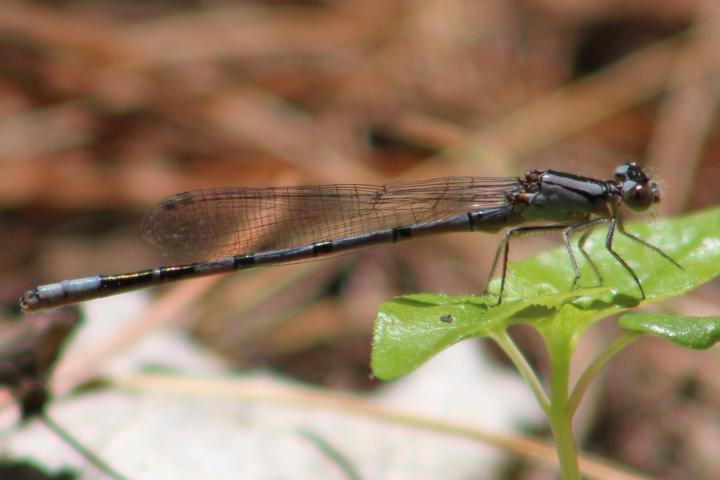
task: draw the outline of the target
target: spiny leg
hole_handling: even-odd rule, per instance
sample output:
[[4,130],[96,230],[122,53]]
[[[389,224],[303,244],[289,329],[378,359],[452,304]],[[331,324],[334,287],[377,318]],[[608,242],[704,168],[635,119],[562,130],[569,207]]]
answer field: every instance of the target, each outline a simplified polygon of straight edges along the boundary
[[[586,230],[580,238],[578,242],[578,248],[581,253],[593,270],[598,279],[601,284],[605,281],[595,262],[589,255],[585,249],[585,245],[590,235],[594,231],[595,225]],[[606,218],[602,218],[603,222],[607,222],[609,220]]]
[[658,247],[630,233],[625,230],[624,225],[621,219],[618,222],[617,226],[620,233],[646,247],[651,249],[673,264],[680,269],[684,271],[684,268],[680,264]]
[[502,252],[503,262],[501,277],[501,282],[498,301],[497,305],[501,305],[504,291],[507,269],[507,265],[509,253],[509,244],[511,237],[520,236],[533,233],[543,233],[548,231],[565,230],[569,225],[560,224],[558,225],[548,225],[536,226],[516,227],[509,229],[503,237],[498,247],[488,278],[484,292],[488,294],[490,282],[495,271]]
[[578,243],[578,249],[591,266],[598,277],[602,280],[602,278],[593,260],[592,260],[584,249],[584,245],[589,235],[592,231],[594,227],[601,223],[608,222],[607,218],[603,217],[585,221],[568,227],[563,232],[563,240],[571,260],[574,271],[575,277],[571,288],[574,289],[579,281],[580,277],[580,271],[570,243],[570,236],[580,230],[587,230],[583,234]]
[[605,244],[606,248],[611,254],[633,278],[641,293],[643,301],[646,297],[644,290],[635,272],[625,261],[622,257],[613,250],[613,240],[618,221],[617,217],[612,217],[609,221],[609,228]]

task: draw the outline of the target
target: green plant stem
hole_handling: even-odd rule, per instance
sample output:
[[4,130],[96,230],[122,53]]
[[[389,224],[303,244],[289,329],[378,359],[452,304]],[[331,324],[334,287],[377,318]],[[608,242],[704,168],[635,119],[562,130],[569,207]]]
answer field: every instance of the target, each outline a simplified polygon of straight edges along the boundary
[[539,379],[525,357],[510,337],[506,329],[502,329],[491,336],[502,349],[506,353],[530,387],[540,406],[547,416],[550,414],[550,401]]
[[569,407],[568,389],[569,383],[570,361],[573,349],[573,343],[569,336],[558,335],[549,347],[552,365],[551,396],[550,412],[548,416],[554,438],[563,480],[581,480],[572,426],[573,410]]
[[38,418],[51,430],[67,444],[88,461],[107,477],[114,480],[128,480],[126,477],[111,467],[104,461],[87,447],[79,442],[62,427],[49,416],[45,413],[41,413]]
[[626,331],[618,337],[599,354],[590,364],[585,370],[577,382],[569,399],[568,406],[574,415],[591,381],[603,366],[615,355],[643,334],[636,332]]

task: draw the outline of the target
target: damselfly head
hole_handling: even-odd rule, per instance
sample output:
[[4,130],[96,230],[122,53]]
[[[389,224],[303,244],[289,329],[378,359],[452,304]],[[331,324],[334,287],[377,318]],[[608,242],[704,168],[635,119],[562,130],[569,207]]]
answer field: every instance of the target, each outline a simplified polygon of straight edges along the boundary
[[650,177],[643,171],[641,167],[634,163],[628,163],[620,166],[616,169],[614,177],[622,193],[624,203],[633,211],[642,211],[646,210],[655,203],[660,201],[659,189],[656,182],[652,181]]

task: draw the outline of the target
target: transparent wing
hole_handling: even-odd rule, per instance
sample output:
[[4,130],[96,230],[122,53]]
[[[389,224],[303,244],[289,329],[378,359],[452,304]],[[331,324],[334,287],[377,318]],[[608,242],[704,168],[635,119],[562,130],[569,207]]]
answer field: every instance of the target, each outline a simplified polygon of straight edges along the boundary
[[164,200],[153,209],[143,222],[141,229],[143,237],[169,254],[191,262],[274,249],[312,244],[316,242],[344,238],[398,226],[407,226],[426,221],[445,218],[460,213],[505,205],[508,201],[508,195],[519,188],[518,178],[447,177],[421,181],[401,182],[381,186],[346,184],[310,186],[257,188],[220,188],[179,193]]

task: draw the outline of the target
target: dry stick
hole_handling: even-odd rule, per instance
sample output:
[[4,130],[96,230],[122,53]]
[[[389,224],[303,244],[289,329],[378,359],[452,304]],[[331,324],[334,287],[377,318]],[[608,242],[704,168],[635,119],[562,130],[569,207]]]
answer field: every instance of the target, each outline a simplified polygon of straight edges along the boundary
[[56,369],[53,382],[53,390],[60,394],[67,393],[80,384],[96,375],[105,363],[152,331],[168,324],[185,318],[192,304],[218,281],[219,277],[207,277],[188,283],[179,285],[167,292],[150,307],[123,329],[114,333],[112,339],[100,343],[96,347],[68,357],[62,360]]
[[[555,144],[572,135],[659,94],[668,88],[670,76],[683,44],[684,34],[654,45],[635,54],[631,55],[599,72],[560,89],[507,116],[471,138],[460,150],[482,154],[489,146],[491,151],[499,151],[503,153],[502,157],[515,159]],[[703,72],[706,65],[695,64],[696,71]]]
[[[350,178],[357,182],[375,183],[378,178],[369,167],[365,167],[346,151],[328,139],[327,126],[300,112],[278,96],[261,89],[247,88],[224,92],[220,95],[205,102],[204,112],[197,112],[218,130],[228,133],[228,137],[240,136],[260,149],[284,161],[316,182],[336,182],[339,177]],[[184,84],[177,82],[170,85],[152,85],[156,76],[145,74],[168,61],[167,45],[176,45],[188,36],[187,29],[178,31],[165,19],[160,26],[149,22],[143,27],[123,27],[111,22],[78,22],[72,17],[58,14],[49,9],[12,2],[12,8],[0,10],[0,26],[25,31],[74,55],[95,59],[97,69],[88,69],[87,74],[97,76],[96,82],[102,82],[115,70],[118,78],[125,78],[131,82],[139,77],[158,93],[174,98],[193,97],[197,94]],[[219,28],[226,34],[207,37],[210,47],[205,43],[196,53],[184,58],[185,61],[211,61],[214,57],[227,55],[230,46],[255,45],[258,35],[228,22],[228,15],[236,15],[238,19],[244,18],[251,30],[258,27],[257,13],[230,9],[216,14],[201,17],[194,15],[179,20],[197,28],[215,31]],[[287,42],[284,46],[301,54],[324,52],[335,49],[337,44],[332,42],[310,42],[305,49],[292,49],[301,44],[298,39],[323,33],[316,21],[324,15],[306,15],[307,23],[294,39],[282,34],[284,29],[276,27],[268,36],[276,49],[279,37],[286,38]],[[361,22],[355,22],[357,35],[351,35],[348,41],[372,41],[376,34],[366,35],[367,27]],[[247,35],[228,43],[228,35]],[[331,168],[316,169],[318,161]],[[286,19],[295,24],[296,13]],[[335,32],[347,32],[347,28],[334,28]],[[251,43],[242,40],[252,38]]]
[[[557,456],[553,446],[544,442],[528,438],[486,432],[476,427],[470,427],[465,423],[459,423],[417,414],[410,414],[405,411],[382,406],[345,394],[341,394],[304,387],[291,386],[263,380],[224,380],[174,377],[160,374],[131,374],[112,378],[113,384],[122,388],[138,389],[144,392],[155,391],[174,394],[210,396],[214,398],[251,399],[279,404],[344,412],[360,415],[380,421],[389,422],[470,439],[497,447],[517,455],[535,460],[543,464],[557,466]],[[642,474],[634,472],[624,466],[615,465],[606,460],[586,455],[580,455],[580,466],[583,473],[589,477],[598,479],[637,480],[645,478]]]
[[[440,145],[448,150],[437,158],[443,161],[443,168],[450,174],[471,171],[478,162],[485,164],[490,162],[512,170],[517,160],[559,142],[612,116],[635,106],[668,90],[682,86],[682,79],[673,79],[677,60],[684,50],[687,34],[681,34],[666,40],[662,41],[631,55],[599,72],[560,88],[527,105],[503,117],[472,135],[467,134],[467,130],[458,128],[456,138],[465,137],[463,142],[452,145]],[[717,71],[718,65],[708,63],[694,56],[686,65],[687,79],[704,77]],[[419,128],[417,119],[407,118],[394,125],[411,135],[416,131],[428,139],[429,119]],[[438,168],[431,162],[424,163],[404,173],[409,177],[422,177],[425,170]],[[447,132],[449,125],[443,122],[437,126]],[[448,163],[448,157],[458,161]],[[445,137],[454,138],[445,132]]]
[[[705,141],[716,112],[719,93],[717,69],[720,64],[720,57],[717,53],[717,46],[720,39],[720,3],[715,0],[703,0],[698,6],[694,30],[676,63],[670,83],[677,86],[669,91],[661,105],[653,134],[648,149],[648,164],[654,166],[659,172],[672,172],[673,187],[668,189],[661,206],[664,213],[675,214],[683,210],[690,196],[690,190],[694,184],[703,152]],[[696,65],[705,63],[707,72],[698,72]],[[674,168],[680,159],[683,163],[683,168]]]

